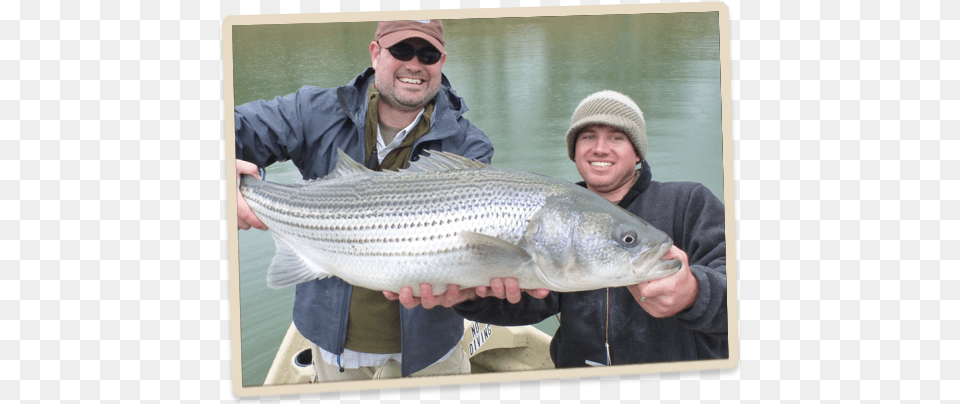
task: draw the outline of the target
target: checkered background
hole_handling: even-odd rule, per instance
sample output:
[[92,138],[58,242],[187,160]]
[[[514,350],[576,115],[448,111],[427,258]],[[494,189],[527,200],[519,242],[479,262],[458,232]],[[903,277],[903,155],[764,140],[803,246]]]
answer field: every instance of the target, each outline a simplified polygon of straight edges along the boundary
[[[734,370],[319,394],[284,399],[355,402],[448,402],[496,399],[518,402],[608,402],[643,399],[695,402],[701,400],[960,400],[960,276],[949,271],[960,260],[960,159],[960,1],[729,1],[738,261],[740,364]],[[363,11],[609,4],[602,1],[407,0],[402,2],[347,0],[328,6],[293,0],[144,2],[28,1],[0,3],[0,317],[0,401],[104,400],[231,401],[229,307],[220,34],[222,17],[234,14]]]

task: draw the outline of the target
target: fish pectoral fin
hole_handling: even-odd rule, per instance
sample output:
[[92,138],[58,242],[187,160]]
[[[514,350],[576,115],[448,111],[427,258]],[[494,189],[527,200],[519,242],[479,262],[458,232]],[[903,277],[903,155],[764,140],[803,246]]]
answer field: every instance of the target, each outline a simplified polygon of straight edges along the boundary
[[505,270],[512,270],[532,264],[533,258],[527,252],[518,246],[502,239],[470,231],[464,231],[460,233],[461,239],[465,242],[472,258],[486,265],[490,265],[497,268],[502,268]]
[[267,284],[270,288],[279,289],[315,279],[322,279],[332,275],[303,260],[302,256],[293,249],[286,240],[274,233],[273,234],[276,246],[276,252],[270,265],[267,271]]

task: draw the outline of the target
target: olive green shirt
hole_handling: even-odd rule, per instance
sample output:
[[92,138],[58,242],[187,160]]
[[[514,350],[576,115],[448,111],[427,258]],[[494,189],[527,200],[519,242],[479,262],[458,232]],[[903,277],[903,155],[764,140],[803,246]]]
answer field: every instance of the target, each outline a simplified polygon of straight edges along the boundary
[[[358,352],[382,354],[399,353],[401,349],[400,309],[399,302],[386,299],[382,292],[354,286],[350,302],[346,341],[346,348]],[[433,103],[428,104],[419,122],[398,146],[384,157],[382,163],[372,159],[373,151],[377,150],[377,142],[379,122],[377,108],[380,95],[372,84],[370,88],[365,129],[365,142],[367,167],[375,167],[376,171],[387,170],[396,170],[407,167],[415,142],[429,131],[431,117],[434,107]],[[408,285],[414,287],[419,285]]]

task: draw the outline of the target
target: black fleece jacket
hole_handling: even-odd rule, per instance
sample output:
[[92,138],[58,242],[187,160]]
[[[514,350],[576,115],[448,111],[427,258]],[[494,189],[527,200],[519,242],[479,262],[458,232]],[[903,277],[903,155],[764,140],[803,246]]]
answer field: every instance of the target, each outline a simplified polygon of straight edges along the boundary
[[519,304],[511,304],[503,299],[487,298],[454,306],[455,311],[467,319],[503,326],[535,324],[560,312],[560,325],[552,340],[550,349],[553,362],[559,368],[587,366],[587,360],[603,364],[607,363],[605,341],[609,341],[612,365],[728,358],[727,286],[725,262],[726,254],[723,203],[701,184],[690,182],[674,182],[664,183],[653,181],[649,165],[643,160],[640,171],[640,177],[619,205],[669,235],[677,246],[687,254],[691,270],[698,282],[698,296],[693,306],[669,318],[657,319],[645,312],[625,287],[566,293],[552,292],[544,299],[536,299],[524,293]]

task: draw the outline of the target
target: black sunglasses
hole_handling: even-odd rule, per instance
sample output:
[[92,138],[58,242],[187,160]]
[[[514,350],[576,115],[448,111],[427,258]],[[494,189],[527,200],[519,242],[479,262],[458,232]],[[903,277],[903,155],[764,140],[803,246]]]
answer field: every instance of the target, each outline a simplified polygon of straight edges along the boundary
[[443,54],[439,50],[432,46],[425,46],[417,50],[407,43],[401,42],[391,47],[387,48],[393,57],[401,61],[409,61],[416,55],[420,62],[425,65],[431,65],[437,63],[441,58]]

